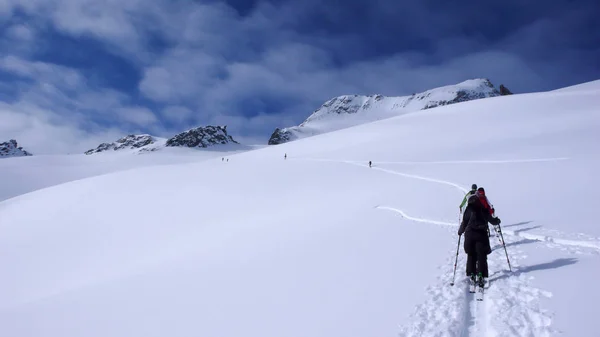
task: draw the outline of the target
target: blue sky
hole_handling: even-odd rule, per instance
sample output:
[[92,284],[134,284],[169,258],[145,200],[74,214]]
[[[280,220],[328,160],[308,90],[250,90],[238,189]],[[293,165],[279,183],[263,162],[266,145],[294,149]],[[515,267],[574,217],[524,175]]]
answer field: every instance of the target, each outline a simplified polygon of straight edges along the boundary
[[212,124],[227,125],[233,136],[244,141],[265,143],[275,127],[297,125],[328,98],[343,94],[365,94],[404,95],[479,77],[489,78],[496,85],[503,83],[515,93],[549,90],[600,78],[600,3],[596,0],[568,1],[515,0],[454,2],[438,0],[401,1],[389,0],[216,1],[148,0],[0,0],[0,142],[14,137],[26,148],[37,153],[81,152],[102,142],[114,140],[125,134],[143,132],[165,137],[194,126]]

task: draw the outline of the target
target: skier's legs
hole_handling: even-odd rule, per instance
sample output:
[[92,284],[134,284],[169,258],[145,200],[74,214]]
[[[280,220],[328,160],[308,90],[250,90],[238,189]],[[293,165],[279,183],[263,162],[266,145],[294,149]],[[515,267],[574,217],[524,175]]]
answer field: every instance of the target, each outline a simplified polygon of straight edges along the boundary
[[488,277],[488,273],[487,254],[488,246],[484,243],[486,242],[477,242],[475,248],[476,248],[477,262],[477,273],[481,272],[483,277],[486,278]]
[[476,267],[477,257],[474,243],[475,243],[470,233],[465,233],[464,249],[467,256],[466,273],[467,277],[476,272]]
[[476,274],[477,266],[476,267],[477,259],[477,254],[473,254],[473,253],[467,255],[466,275],[469,276],[473,275],[471,274]]

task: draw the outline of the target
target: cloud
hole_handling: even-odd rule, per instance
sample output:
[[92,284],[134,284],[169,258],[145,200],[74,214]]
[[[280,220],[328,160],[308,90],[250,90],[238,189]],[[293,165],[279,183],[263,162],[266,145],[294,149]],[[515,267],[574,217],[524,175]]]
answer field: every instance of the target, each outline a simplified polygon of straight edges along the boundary
[[35,31],[29,26],[25,24],[17,24],[8,28],[6,35],[11,38],[16,40],[23,41],[33,41],[35,37]]
[[190,121],[190,120],[193,115],[193,111],[185,106],[168,106],[162,110],[162,116],[169,121],[178,124],[182,124]]
[[[0,127],[0,134],[4,137],[15,138],[25,147],[36,153],[81,152],[102,142],[114,139],[125,133],[146,129],[161,132],[162,128],[156,126],[158,119],[149,108],[133,105],[129,96],[114,90],[89,86],[85,76],[79,71],[72,68],[39,61],[32,61],[14,56],[7,56],[0,59],[0,70],[16,76],[12,83],[19,86],[11,103],[3,102],[0,106],[3,123]],[[110,121],[108,126],[103,121]]]
[[147,108],[138,106],[136,107],[123,107],[119,108],[116,112],[122,121],[128,122],[140,127],[148,127],[159,121],[152,111]]
[[70,68],[53,64],[42,62],[34,62],[13,56],[6,56],[0,60],[0,69],[13,74],[43,83],[48,83],[70,89],[74,89],[82,85],[83,85],[84,80],[78,71]]
[[122,136],[123,131],[115,128],[105,128],[93,131],[82,129],[76,122],[35,105],[20,103],[11,105],[2,103],[0,107],[0,128],[0,133],[6,140],[15,139],[27,150],[35,154],[68,153],[81,153],[85,150],[96,146],[100,143]]
[[[298,124],[327,99],[344,94],[367,94],[404,95],[477,77],[488,77],[496,84],[504,83],[515,92],[547,90],[598,78],[600,24],[594,15],[600,10],[597,1],[586,0],[573,7],[565,0],[544,4],[514,0],[494,3],[469,1],[459,7],[442,0],[393,2],[384,0],[332,2],[279,0],[275,1],[227,1],[111,0],[100,2],[89,0],[0,0],[0,16],[7,26],[1,43],[0,75],[8,79],[0,87],[0,99],[7,101],[4,114],[26,114],[11,126],[11,134],[31,135],[25,128],[47,126],[53,135],[62,127],[69,128],[71,135],[97,137],[109,131],[170,133],[200,124],[228,124],[230,132],[247,139],[266,139],[275,127]],[[120,66],[106,67],[109,62],[118,62]],[[70,43],[63,51],[61,41]]]

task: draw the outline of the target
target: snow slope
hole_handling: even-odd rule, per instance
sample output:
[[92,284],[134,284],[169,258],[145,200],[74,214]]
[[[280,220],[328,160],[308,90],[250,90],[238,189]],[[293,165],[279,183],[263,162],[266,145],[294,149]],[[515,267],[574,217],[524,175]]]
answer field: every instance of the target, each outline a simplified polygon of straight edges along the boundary
[[388,97],[380,95],[365,96],[355,95],[347,95],[334,98],[328,101],[310,115],[303,123],[298,126],[280,129],[276,129],[269,141],[270,145],[278,144],[362,124],[430,108],[484,98],[500,96],[500,93],[488,79],[472,79],[453,85],[444,86],[408,96],[396,97]]
[[[0,336],[222,336],[324,336],[597,336],[596,305],[600,300],[600,289],[589,285],[600,276],[600,230],[593,205],[598,204],[599,168],[600,88],[566,94],[553,92],[499,97],[445,106],[333,132],[277,146],[230,156],[229,163],[215,158],[196,163],[141,168],[75,181],[0,202]],[[458,206],[467,187],[474,183],[484,186],[501,219],[512,269],[509,273],[504,253],[492,236],[493,252],[489,257],[491,278],[484,302],[476,302],[467,291],[464,273],[465,256],[461,249],[455,287],[449,287],[457,246]]]
[[[114,172],[149,166],[197,162],[213,158],[229,157],[230,155],[250,150],[257,147],[237,146],[222,146],[217,149],[197,150],[182,148],[163,148],[159,151],[153,152],[141,152],[137,149],[105,152],[95,154],[91,156],[82,154],[62,155],[40,155],[6,159],[0,160],[0,201],[40,189],[71,181]],[[144,148],[152,149],[154,144],[150,144]],[[162,146],[163,142],[157,145]]]

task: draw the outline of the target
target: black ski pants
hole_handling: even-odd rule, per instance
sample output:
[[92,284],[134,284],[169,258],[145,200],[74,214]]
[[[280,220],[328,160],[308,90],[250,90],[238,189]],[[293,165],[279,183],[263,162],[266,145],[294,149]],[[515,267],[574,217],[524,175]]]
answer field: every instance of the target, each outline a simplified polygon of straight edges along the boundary
[[489,239],[486,231],[467,231],[465,234],[464,250],[467,255],[466,275],[482,273],[483,277],[488,278],[488,271],[487,256],[491,251]]

